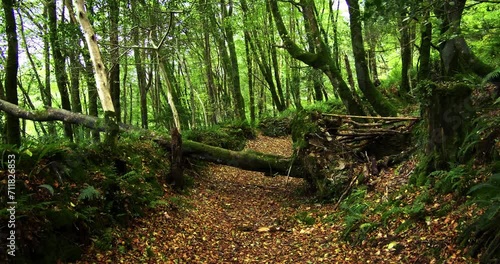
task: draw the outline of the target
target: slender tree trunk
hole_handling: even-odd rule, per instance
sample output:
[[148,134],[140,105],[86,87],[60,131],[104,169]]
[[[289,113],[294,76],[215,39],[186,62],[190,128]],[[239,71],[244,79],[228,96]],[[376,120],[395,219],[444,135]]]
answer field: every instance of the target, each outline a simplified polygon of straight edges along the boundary
[[[18,45],[16,24],[16,20],[14,10],[14,0],[2,0],[5,19],[5,32],[7,36],[7,56],[5,68],[5,96],[7,101],[15,105],[18,105],[17,81],[18,65],[19,67],[18,56]],[[7,144],[11,144],[19,146],[21,145],[20,123],[19,118],[11,114],[7,114],[6,126],[7,132],[6,134]]]
[[270,51],[271,59],[274,71],[274,77],[276,85],[278,95],[281,107],[282,110],[278,109],[280,111],[282,111],[286,109],[286,105],[282,87],[280,76],[280,71],[278,58],[277,53],[277,49],[275,43],[275,35],[274,37],[275,32],[274,25],[272,17],[272,13],[270,11],[270,6],[271,5],[267,4],[266,9],[268,13],[268,19],[270,27],[269,33],[270,41]]
[[97,43],[97,39],[86,13],[84,5],[84,0],[76,0],[76,8],[77,18],[83,30],[89,51],[95,73],[95,75],[97,90],[105,116],[105,120],[106,124],[109,128],[108,132],[107,143],[114,146],[118,137],[119,130],[118,129],[118,124],[116,121],[116,115],[110,92],[110,85],[104,64],[101,58],[101,54]]
[[121,122],[120,91],[120,55],[118,35],[119,33],[118,27],[120,10],[118,9],[120,8],[119,4],[120,4],[119,0],[109,0],[110,30],[110,56],[111,60],[110,79],[110,87],[112,99],[114,106],[116,117],[117,122]]
[[[51,73],[50,50],[50,30],[47,24],[49,23],[44,23],[43,26],[44,34],[43,38],[44,48],[44,70],[45,76],[44,85],[45,89],[44,92],[46,101],[44,103],[47,107],[52,107],[51,81]],[[48,123],[48,133],[52,135],[56,135],[56,129],[54,123]],[[48,5],[44,5],[43,17],[48,20]]]
[[[98,96],[96,84],[91,60],[90,55],[87,50],[82,50],[82,55],[84,59],[85,65],[85,80],[87,85],[88,95],[88,109],[89,115],[97,117],[98,115],[98,107],[97,100]],[[92,130],[91,133],[94,142],[100,142],[100,132]],[[87,47],[87,43],[83,46]]]
[[244,34],[245,42],[245,50],[247,66],[247,74],[249,93],[249,97],[250,119],[251,125],[254,125],[255,123],[256,118],[255,113],[255,101],[254,94],[253,69],[252,58],[250,48],[250,40],[249,33],[245,30]]
[[71,100],[72,110],[73,112],[82,113],[82,108],[80,96],[80,67],[81,65],[78,59],[76,54],[71,54],[70,57],[70,62],[71,90]]
[[213,73],[210,43],[210,37],[208,31],[204,31],[203,35],[204,39],[204,52],[203,56],[205,67],[205,71],[207,79],[207,91],[209,99],[210,107],[209,107],[211,123],[217,123],[218,117],[218,105],[217,94],[215,86]]
[[[134,51],[134,59],[136,74],[138,80],[139,94],[140,99],[139,99],[141,122],[141,127],[147,130],[148,126],[147,99],[147,93],[146,72],[143,66],[141,50],[138,48],[134,48],[133,53]],[[135,28],[132,33],[133,42],[137,46],[141,45],[139,38],[139,29]],[[136,13],[137,11],[136,5],[136,1],[131,1],[132,12]]]
[[[238,61],[237,60],[237,55],[234,40],[234,35],[233,28],[231,23],[223,23],[226,25],[224,29],[228,48],[229,49],[230,67],[230,75],[232,83],[232,91],[236,117],[241,120],[246,120],[245,111],[245,105],[241,90]],[[222,16],[223,20],[232,18],[233,12],[233,0],[229,0],[228,6],[228,10],[226,13],[226,5],[224,0],[222,0],[221,4],[222,12]]]
[[[49,33],[52,50],[52,54],[54,61],[54,71],[56,76],[56,80],[60,95],[62,108],[66,110],[71,111],[70,97],[68,91],[68,78],[66,70],[65,62],[65,58],[62,53],[61,46],[60,47],[61,41],[58,36],[57,15],[56,0],[50,0],[47,5],[48,7],[49,26],[50,34]],[[64,124],[64,128],[65,134],[72,142],[73,139],[73,130],[71,124]]]
[[429,19],[429,12],[427,11],[424,16],[424,21],[421,27],[421,42],[419,51],[420,55],[419,62],[420,60],[420,65],[417,78],[420,82],[420,80],[429,79],[431,71],[430,66],[430,53],[431,49],[432,29],[432,24]]
[[370,79],[364,46],[361,24],[360,17],[360,12],[358,0],[345,0],[349,6],[351,39],[355,59],[355,65],[359,87],[362,92],[378,114],[385,116],[394,116],[397,112],[395,108],[375,87],[373,83]]
[[402,69],[401,70],[401,83],[400,90],[402,94],[406,94],[410,92],[410,83],[409,72],[411,65],[411,58],[412,56],[411,51],[410,26],[410,19],[407,15],[406,12],[402,12],[400,19],[401,19],[399,23],[401,35],[400,40]]

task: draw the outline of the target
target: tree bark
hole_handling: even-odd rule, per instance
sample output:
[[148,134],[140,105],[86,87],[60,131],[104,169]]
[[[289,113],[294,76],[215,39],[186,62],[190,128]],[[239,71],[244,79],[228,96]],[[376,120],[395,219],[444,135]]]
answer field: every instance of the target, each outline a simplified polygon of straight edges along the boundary
[[[241,120],[246,120],[245,109],[245,103],[241,91],[241,85],[240,81],[239,68],[237,59],[237,55],[234,40],[234,33],[232,23],[224,22],[225,26],[226,39],[228,47],[231,64],[231,73],[234,102],[235,103],[236,117]],[[229,0],[229,4],[228,2],[229,9],[227,13],[227,18],[230,18],[233,16],[233,0]],[[222,2],[223,16],[224,20],[226,17],[226,12],[225,1],[223,0]]]
[[249,34],[245,28],[244,36],[245,42],[245,49],[247,68],[247,75],[248,81],[249,95],[250,121],[251,125],[254,125],[255,123],[256,118],[255,113],[255,98],[254,93],[253,70],[253,66],[251,54],[250,49],[250,39]]
[[284,47],[293,58],[299,60],[312,67],[317,69],[321,69],[328,77],[333,87],[336,88],[340,97],[350,114],[363,115],[364,113],[362,107],[354,99],[348,87],[342,77],[340,70],[337,66],[330,53],[329,49],[321,37],[317,21],[315,15],[314,1],[300,1],[304,11],[308,13],[306,17],[309,21],[311,28],[311,34],[314,34],[315,45],[317,45],[315,53],[308,52],[299,47],[290,37],[284,23],[278,8],[277,0],[270,0],[271,9],[279,33],[281,38],[284,43]]
[[[461,73],[472,72],[483,77],[495,69],[494,68],[484,63],[476,57],[470,49],[461,32],[460,26],[462,17],[466,2],[466,0],[457,0],[455,1],[443,1],[441,4],[437,5],[434,11],[436,17],[442,21],[440,29],[440,33],[443,38],[439,47],[440,56],[444,71],[444,75],[451,76],[457,73]],[[447,36],[453,36],[448,38]]]
[[398,113],[395,108],[375,87],[373,83],[370,79],[364,46],[360,16],[361,16],[358,0],[346,0],[349,7],[351,39],[354,57],[355,57],[355,65],[359,87],[376,112],[383,116],[394,116]]
[[[61,41],[58,36],[57,29],[57,17],[56,0],[52,0],[48,2],[48,20],[50,36],[50,41],[52,49],[52,54],[54,61],[54,69],[56,77],[56,82],[60,93],[61,101],[62,108],[66,110],[71,111],[71,107],[69,94],[68,89],[68,78],[66,70],[65,61],[65,57],[63,56],[60,43]],[[73,130],[70,124],[64,124],[64,128],[65,134],[70,140],[73,140]]]
[[401,83],[400,90],[402,94],[406,94],[410,92],[410,83],[409,72],[411,65],[411,60],[412,56],[411,51],[410,26],[410,19],[406,13],[407,12],[402,12],[401,16],[400,27],[401,36],[400,40],[401,54],[401,61],[402,65],[401,70]]
[[110,77],[110,89],[112,100],[114,106],[116,118],[117,122],[121,122],[121,118],[120,93],[120,61],[119,38],[118,39],[119,32],[118,28],[120,9],[120,1],[116,0],[109,1],[110,29],[110,58],[111,68],[109,73]]
[[[5,70],[5,96],[7,101],[15,105],[18,105],[17,81],[17,76],[19,63],[18,58],[18,46],[16,22],[14,11],[14,0],[2,0],[5,18],[5,30],[7,37],[8,46],[7,51],[7,56]],[[7,132],[6,134],[7,144],[12,144],[20,146],[21,142],[20,125],[19,118],[11,113],[7,115],[6,126]]]
[[95,77],[97,88],[97,90],[105,116],[105,120],[107,124],[111,129],[109,131],[107,140],[112,146],[118,137],[118,128],[116,120],[116,115],[110,92],[110,89],[107,72],[101,58],[101,56],[97,42],[97,38],[88,19],[84,5],[84,0],[75,0],[77,18],[84,32],[85,37],[89,50],[95,72]]
[[417,78],[419,81],[430,78],[431,69],[430,68],[430,58],[432,34],[432,24],[429,19],[429,12],[427,11],[424,15],[424,19],[423,24],[419,27],[421,27],[421,41],[419,49],[419,68]]

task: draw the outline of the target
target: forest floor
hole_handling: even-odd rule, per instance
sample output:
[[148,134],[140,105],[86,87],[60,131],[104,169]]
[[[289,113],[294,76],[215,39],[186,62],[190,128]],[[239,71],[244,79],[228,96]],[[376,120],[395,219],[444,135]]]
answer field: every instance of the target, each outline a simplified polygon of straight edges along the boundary
[[[432,213],[443,204],[454,206],[453,198],[447,194],[426,203],[424,210],[429,213],[420,220],[410,222],[408,214],[402,213],[366,233],[356,244],[342,239],[345,229],[345,215],[335,204],[315,203],[313,198],[304,194],[304,184],[301,179],[282,177],[265,177],[262,173],[246,171],[226,166],[210,164],[200,176],[195,177],[194,187],[186,194],[172,197],[172,192],[166,195],[171,205],[167,207],[158,207],[126,227],[118,227],[113,232],[115,237],[112,250],[104,251],[91,246],[79,263],[439,263],[470,263],[476,260],[465,257],[463,251],[455,245],[460,218],[469,213],[456,210],[437,216]],[[391,169],[382,172],[364,198],[374,204],[380,204],[394,193],[401,192],[399,188],[406,182],[415,162],[409,161],[403,165],[408,173],[396,173]],[[260,136],[247,144],[247,148],[262,152],[288,156],[292,154],[291,138],[272,138]],[[364,219],[357,227],[363,229],[363,222],[373,224],[382,222],[380,213],[372,213],[368,210],[364,215]],[[403,193],[396,198],[410,204],[419,193]],[[395,229],[406,222],[411,223],[409,227],[397,233]]]

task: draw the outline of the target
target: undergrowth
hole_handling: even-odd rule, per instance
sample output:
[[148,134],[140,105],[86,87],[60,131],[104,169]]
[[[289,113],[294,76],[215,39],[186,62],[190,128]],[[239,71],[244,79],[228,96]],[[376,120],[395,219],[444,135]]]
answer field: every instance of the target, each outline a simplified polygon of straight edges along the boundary
[[[6,177],[7,161],[6,156],[12,154],[16,155],[16,222],[18,232],[23,234],[18,241],[17,260],[21,263],[49,263],[75,261],[79,258],[83,248],[92,242],[98,247],[106,248],[111,244],[112,236],[110,229],[113,225],[128,223],[131,219],[144,215],[146,208],[158,205],[164,191],[162,185],[169,168],[168,155],[152,141],[138,141],[125,134],[114,149],[102,144],[90,144],[84,141],[78,144],[55,140],[42,140],[38,143],[28,142],[20,148],[5,145],[0,147],[5,150],[0,154],[0,173]],[[0,211],[0,218],[3,223],[9,216],[7,209],[3,207]],[[0,191],[5,193],[7,186],[2,183]],[[1,196],[0,202],[5,203],[5,196]]]

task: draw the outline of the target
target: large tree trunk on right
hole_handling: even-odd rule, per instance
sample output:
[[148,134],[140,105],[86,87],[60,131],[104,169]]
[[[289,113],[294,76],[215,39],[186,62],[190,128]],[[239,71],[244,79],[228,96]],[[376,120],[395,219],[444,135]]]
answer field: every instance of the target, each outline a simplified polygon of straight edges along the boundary
[[439,50],[445,76],[451,76],[457,73],[461,73],[472,72],[483,77],[495,69],[494,68],[484,63],[473,54],[461,33],[460,25],[466,2],[466,0],[457,0],[455,1],[444,1],[435,8],[434,12],[438,19],[442,21],[440,30],[440,34],[445,37],[448,36],[456,36],[449,39],[442,39],[439,48]]

